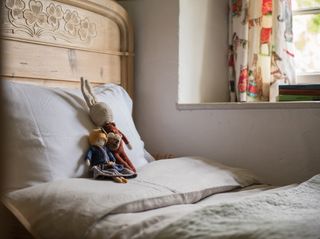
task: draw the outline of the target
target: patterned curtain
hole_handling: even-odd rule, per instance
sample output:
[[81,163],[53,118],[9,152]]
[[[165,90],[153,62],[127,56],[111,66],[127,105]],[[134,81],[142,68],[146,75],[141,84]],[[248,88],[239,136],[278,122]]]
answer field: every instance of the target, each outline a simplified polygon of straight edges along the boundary
[[269,96],[270,88],[275,82],[280,81],[291,84],[295,83],[295,79],[293,45],[291,0],[229,0],[229,58],[228,62],[229,68],[229,81],[231,101],[249,102],[252,101],[269,101]]

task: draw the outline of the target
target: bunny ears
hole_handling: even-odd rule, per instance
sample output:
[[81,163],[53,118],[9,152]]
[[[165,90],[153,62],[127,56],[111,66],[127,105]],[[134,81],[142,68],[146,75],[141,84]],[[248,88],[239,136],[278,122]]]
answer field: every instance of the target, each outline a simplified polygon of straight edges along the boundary
[[89,81],[84,79],[85,78],[81,77],[81,90],[84,98],[89,108],[89,115],[91,119],[95,124],[95,125],[100,126],[104,125],[107,122],[113,122],[113,116],[112,109],[106,103],[102,102],[97,102],[97,100],[94,95],[91,88]]
[[90,108],[97,103],[97,101],[94,95],[93,95],[89,81],[81,77],[81,90],[85,100],[89,108]]

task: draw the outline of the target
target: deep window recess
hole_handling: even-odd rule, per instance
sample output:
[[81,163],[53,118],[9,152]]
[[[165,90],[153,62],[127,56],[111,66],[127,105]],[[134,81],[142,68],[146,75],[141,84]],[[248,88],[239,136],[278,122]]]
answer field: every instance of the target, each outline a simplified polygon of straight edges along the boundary
[[[240,103],[228,102],[228,93],[226,83],[226,76],[221,73],[226,72],[225,65],[225,61],[221,60],[225,57],[226,53],[223,46],[226,42],[227,35],[225,31],[228,27],[227,12],[227,1],[197,0],[180,0],[179,33],[179,94],[177,107],[181,110],[240,109],[265,109],[316,108],[320,108],[320,102],[316,101],[302,102],[262,102],[246,104]],[[292,13],[293,21],[289,23],[293,25],[295,56],[297,79],[297,83],[313,83],[320,84],[320,0],[292,0],[293,14]],[[207,45],[214,48],[206,51],[202,51],[204,38]],[[207,56],[200,55],[204,52],[215,52]],[[218,25],[222,29],[217,29]]]

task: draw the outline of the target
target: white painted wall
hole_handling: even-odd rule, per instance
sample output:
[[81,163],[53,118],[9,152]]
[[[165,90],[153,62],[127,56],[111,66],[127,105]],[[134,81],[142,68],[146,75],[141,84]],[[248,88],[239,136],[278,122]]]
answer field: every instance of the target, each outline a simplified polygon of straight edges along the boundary
[[[152,153],[172,153],[178,156],[189,155],[198,155],[211,158],[229,165],[240,166],[252,170],[268,183],[285,184],[303,180],[315,174],[320,172],[320,109],[260,110],[209,110],[179,111],[176,107],[178,95],[178,55],[179,43],[178,39],[179,5],[179,0],[128,0],[120,2],[128,9],[134,23],[136,52],[135,63],[135,122],[148,150]],[[213,63],[220,61],[220,59],[216,59]]]
[[229,101],[227,70],[227,52],[223,49],[227,49],[227,17],[227,1],[199,0],[180,0],[179,33],[179,87],[178,102],[181,103],[221,102],[225,102]]

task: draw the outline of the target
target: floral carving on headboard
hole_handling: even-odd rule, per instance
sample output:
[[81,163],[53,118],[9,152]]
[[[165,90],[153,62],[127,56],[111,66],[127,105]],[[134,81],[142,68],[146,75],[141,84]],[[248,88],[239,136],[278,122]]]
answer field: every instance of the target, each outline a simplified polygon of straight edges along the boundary
[[13,34],[16,32],[22,32],[32,37],[50,36],[56,39],[64,40],[68,42],[77,41],[88,43],[95,37],[97,36],[96,25],[89,21],[88,17],[81,18],[77,11],[68,9],[63,10],[62,5],[57,5],[51,2],[46,8],[41,1],[31,0],[6,0],[5,5],[8,10],[8,19],[10,23],[14,28],[10,29]]

